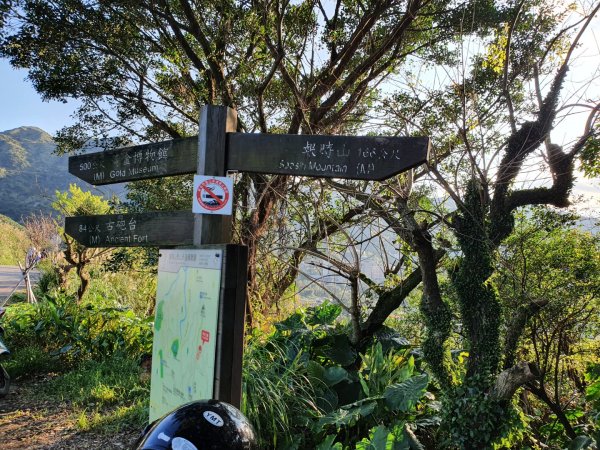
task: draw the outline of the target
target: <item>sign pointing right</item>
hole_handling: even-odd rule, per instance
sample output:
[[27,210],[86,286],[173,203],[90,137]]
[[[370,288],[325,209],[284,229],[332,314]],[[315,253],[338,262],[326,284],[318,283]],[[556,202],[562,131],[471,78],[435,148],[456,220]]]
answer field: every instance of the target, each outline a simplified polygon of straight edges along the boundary
[[265,173],[334,178],[369,180],[382,180],[427,162],[431,139],[426,137],[345,136],[227,133],[227,170],[246,172]]

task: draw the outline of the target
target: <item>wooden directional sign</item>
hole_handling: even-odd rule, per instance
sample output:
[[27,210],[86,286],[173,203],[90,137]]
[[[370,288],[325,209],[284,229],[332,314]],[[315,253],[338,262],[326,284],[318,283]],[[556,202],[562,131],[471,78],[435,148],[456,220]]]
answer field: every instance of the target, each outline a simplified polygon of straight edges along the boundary
[[[428,137],[400,137],[289,135],[238,133],[227,133],[225,171],[235,171],[335,178],[370,180],[383,180],[426,162],[431,142]],[[108,151],[69,157],[69,172],[93,185],[108,184],[174,175],[195,173],[198,150],[197,136],[188,138],[130,147]]]
[[289,175],[368,180],[383,180],[426,162],[430,146],[430,140],[426,137],[387,137],[351,136],[294,135],[227,133],[227,169],[246,172],[285,174]]
[[107,151],[69,157],[69,172],[81,179],[93,185],[101,185],[174,175],[195,173],[198,148],[198,141],[197,137],[186,138],[135,146]]
[[123,214],[65,217],[65,232],[87,247],[121,247],[148,246],[163,247],[185,245],[193,245],[194,214],[190,211],[179,211],[171,212],[161,211],[151,213]]

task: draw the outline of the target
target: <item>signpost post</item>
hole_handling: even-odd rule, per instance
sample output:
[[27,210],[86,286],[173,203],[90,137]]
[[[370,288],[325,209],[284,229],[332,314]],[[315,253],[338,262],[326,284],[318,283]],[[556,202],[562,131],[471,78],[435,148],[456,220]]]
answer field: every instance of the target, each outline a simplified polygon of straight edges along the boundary
[[[186,174],[211,177],[199,179],[194,194],[200,203],[193,208],[206,213],[201,214],[185,211],[70,217],[65,219],[65,231],[87,247],[128,247],[132,246],[187,247],[215,250],[221,255],[219,301],[212,396],[239,407],[241,400],[241,372],[247,273],[247,249],[243,246],[230,244],[232,236],[232,214],[224,214],[233,194],[223,178],[230,171],[367,180],[382,180],[427,162],[430,145],[429,137],[278,135],[237,133],[237,116],[235,111],[223,106],[204,106],[200,112],[199,136],[69,157],[69,172],[89,183],[99,185]],[[164,250],[172,262],[159,261],[159,267],[188,267],[172,263],[180,256]],[[158,356],[152,362],[161,366],[157,373],[163,375],[167,359]],[[172,388],[184,403],[193,388],[189,385],[187,394],[178,388]],[[210,342],[210,331],[200,334],[201,346]],[[197,269],[214,270],[212,262]],[[178,344],[170,349],[177,356]],[[189,249],[190,260],[197,256]]]

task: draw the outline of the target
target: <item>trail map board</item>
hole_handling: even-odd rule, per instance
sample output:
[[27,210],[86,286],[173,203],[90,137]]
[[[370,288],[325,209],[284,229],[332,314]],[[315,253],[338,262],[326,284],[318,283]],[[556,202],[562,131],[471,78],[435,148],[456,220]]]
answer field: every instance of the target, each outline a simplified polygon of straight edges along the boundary
[[184,249],[180,250],[161,250],[158,267],[158,279],[155,318],[150,401],[150,422],[173,410],[178,406],[196,399],[206,399],[213,398],[213,382],[214,378],[221,278],[223,258],[223,252],[219,249]]

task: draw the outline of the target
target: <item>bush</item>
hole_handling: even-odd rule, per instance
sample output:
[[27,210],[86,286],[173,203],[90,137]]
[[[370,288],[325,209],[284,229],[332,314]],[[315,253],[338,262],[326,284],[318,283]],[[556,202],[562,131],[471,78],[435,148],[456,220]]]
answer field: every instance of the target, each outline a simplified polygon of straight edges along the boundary
[[14,303],[9,306],[3,321],[6,331],[6,340],[13,353],[6,363],[6,368],[13,378],[47,375],[32,394],[36,400],[65,401],[71,404],[79,426],[83,431],[117,432],[124,427],[134,427],[140,429],[148,423],[149,385],[147,377],[142,376],[139,362],[142,356],[151,352],[152,338],[152,319],[140,319],[131,310],[112,306],[107,299],[101,304],[86,303],[77,305],[75,298],[67,295],[42,296],[38,304]]
[[7,344],[13,348],[33,346],[50,355],[54,355],[69,363],[92,359],[100,360],[118,354],[126,355],[133,359],[139,359],[142,355],[151,353],[152,341],[152,318],[140,319],[131,310],[127,309],[89,303],[78,305],[74,298],[64,295],[57,295],[53,297],[48,296],[41,298],[38,304],[32,305],[25,303],[10,304],[4,319]]
[[[275,324],[275,331],[267,336],[253,336],[245,355],[244,372],[244,397],[243,410],[258,431],[261,448],[289,449],[310,448],[332,449],[371,448],[372,439],[401,447],[410,440],[404,431],[406,423],[412,423],[428,412],[422,405],[428,381],[428,376],[417,372],[414,359],[404,345],[384,352],[382,343],[378,342],[364,355],[358,355],[348,341],[345,325],[336,321],[342,308],[326,303],[320,306],[298,311],[282,322]],[[392,340],[386,335],[386,346]]]
[[64,364],[57,358],[52,356],[38,346],[18,346],[11,348],[11,357],[4,362],[3,365],[13,379],[17,379],[30,376],[60,371],[65,369]]

